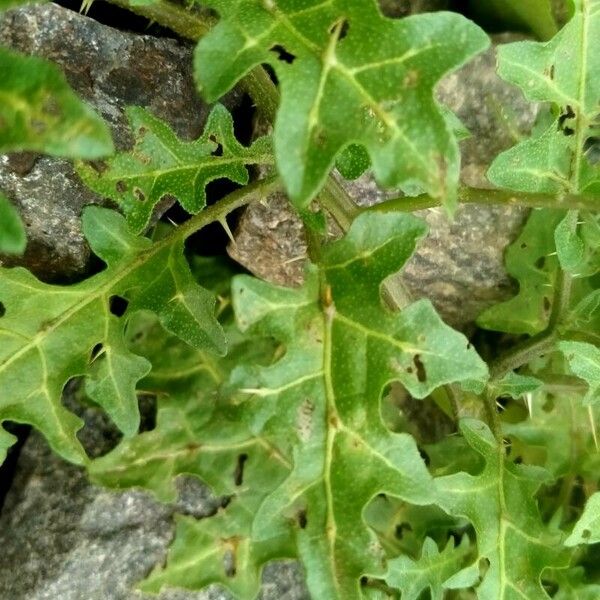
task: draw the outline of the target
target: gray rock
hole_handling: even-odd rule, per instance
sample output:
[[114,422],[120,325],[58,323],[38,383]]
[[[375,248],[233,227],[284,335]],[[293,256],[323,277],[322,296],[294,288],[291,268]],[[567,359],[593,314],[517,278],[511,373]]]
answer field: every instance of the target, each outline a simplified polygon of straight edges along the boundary
[[[417,212],[429,223],[430,232],[407,265],[399,283],[410,298],[429,297],[444,319],[455,327],[466,328],[483,309],[507,298],[513,293],[513,284],[503,268],[504,249],[518,234],[528,211],[516,207],[462,205],[451,222],[440,208]],[[461,177],[464,184],[476,187],[490,187],[484,176],[486,169],[497,154],[515,143],[514,131],[529,131],[537,113],[537,107],[526,102],[519,90],[502,81],[495,73],[495,51],[491,49],[442,82],[438,88],[439,99],[452,109],[472,133],[472,137],[461,142],[463,161]],[[254,204],[247,209],[241,219],[229,252],[232,257],[261,278],[283,285],[298,285],[303,279],[306,245],[301,223],[283,196],[279,194],[270,197],[264,205]],[[397,192],[379,189],[371,177],[366,175],[356,181],[343,184],[356,203],[362,206],[369,206],[397,196]],[[511,36],[503,36],[499,41],[512,41]]]
[[[155,566],[163,563],[174,534],[173,514],[177,512],[194,515],[198,518],[213,514],[218,501],[195,479],[178,479],[180,498],[174,505],[161,505],[143,491],[112,492],[90,485],[83,470],[63,462],[51,453],[42,437],[34,432],[26,442],[20,456],[16,475],[0,516],[0,599],[5,600],[189,600],[228,600],[232,597],[222,589],[214,586],[204,591],[165,590],[157,597],[143,594],[134,588]],[[308,598],[299,567],[290,560],[267,564],[263,577],[262,600],[304,600]]]
[[[70,10],[50,3],[9,11],[0,16],[0,44],[24,53],[47,58],[60,66],[74,90],[101,113],[111,127],[117,149],[127,148],[132,141],[123,112],[125,105],[146,106],[157,116],[167,121],[181,137],[192,139],[200,134],[209,109],[197,96],[191,72],[192,62],[192,47],[175,40],[133,34],[110,28]],[[81,276],[89,263],[89,250],[82,236],[79,219],[82,208],[87,204],[102,202],[101,198],[86,188],[77,177],[69,161],[29,154],[0,157],[0,187],[20,211],[27,228],[28,246],[24,258],[5,258],[4,264],[23,264],[46,280],[66,279]],[[235,92],[225,99],[226,104],[235,103]]]

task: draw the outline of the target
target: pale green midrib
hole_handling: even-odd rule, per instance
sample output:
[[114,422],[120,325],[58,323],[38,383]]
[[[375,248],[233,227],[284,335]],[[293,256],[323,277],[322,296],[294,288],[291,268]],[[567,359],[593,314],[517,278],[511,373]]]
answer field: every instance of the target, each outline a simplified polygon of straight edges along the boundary
[[188,171],[200,171],[207,167],[235,164],[250,165],[260,164],[261,165],[270,165],[274,164],[274,159],[272,154],[265,154],[265,155],[242,157],[234,157],[223,159],[220,157],[208,156],[206,161],[200,161],[193,164],[181,165],[177,165],[171,168],[133,173],[119,173],[111,174],[109,179],[107,176],[98,176],[97,182],[129,181],[133,181],[149,178],[156,180],[166,175],[177,173],[184,173]]
[[329,551],[329,559],[333,584],[339,600],[345,600],[341,592],[339,580],[337,576],[337,569],[335,548],[337,533],[333,502],[333,489],[331,479],[331,472],[333,460],[333,448],[337,431],[330,421],[334,418],[339,420],[336,404],[336,398],[332,378],[332,342],[332,325],[336,307],[332,305],[323,309],[323,365],[325,390],[326,408],[324,417],[326,432],[324,465],[323,470],[323,481],[325,489],[327,518],[325,536]]
[[575,193],[581,193],[580,184],[581,168],[581,164],[584,154],[583,150],[585,142],[586,126],[587,118],[585,113],[587,72],[588,46],[590,19],[589,11],[590,7],[589,0],[582,0],[582,28],[580,54],[581,59],[580,62],[578,96],[577,98],[579,107],[577,116],[575,165],[574,172],[570,175],[574,176]]
[[[380,105],[364,87],[358,81],[354,75],[353,70],[336,61],[332,66],[330,70],[335,69],[343,75],[356,89],[359,95],[366,100],[370,107],[381,121],[389,128],[393,131],[396,138],[400,138],[407,148],[409,148],[411,153],[428,173],[430,164],[422,152],[420,152],[409,137],[405,135],[398,125],[395,119],[382,109]],[[322,49],[306,38],[295,27],[289,20],[286,15],[278,9],[275,10],[276,17],[289,33],[298,39],[323,63]],[[249,39],[262,39],[270,33],[272,28],[269,28],[256,38]],[[317,97],[313,103],[310,112],[314,111],[314,105],[321,103],[321,98]],[[421,53],[420,49],[417,55]],[[323,71],[327,71],[324,67]]]
[[[194,219],[179,227],[169,236],[156,242],[140,252],[138,256],[119,272],[112,277],[94,293],[83,299],[65,311],[48,327],[43,329],[18,351],[5,361],[0,363],[0,376],[13,363],[29,351],[38,346],[42,340],[78,312],[99,299],[139,267],[152,258],[166,247],[178,242],[209,223],[220,218],[221,213],[225,214],[251,200],[253,195],[263,186],[268,189],[277,183],[277,178],[271,178],[257,183],[252,189],[248,187],[238,193],[234,192],[230,197],[230,203],[224,206],[223,201],[206,209]],[[102,279],[106,277],[108,271],[104,271],[85,281],[86,286],[95,279]]]

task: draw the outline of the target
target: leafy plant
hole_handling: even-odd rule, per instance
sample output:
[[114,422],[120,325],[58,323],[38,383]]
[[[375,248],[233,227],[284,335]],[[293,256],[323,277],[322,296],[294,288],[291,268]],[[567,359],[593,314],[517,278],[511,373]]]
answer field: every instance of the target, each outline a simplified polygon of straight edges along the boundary
[[[127,109],[136,145],[131,150],[91,163],[80,162],[112,151],[104,124],[69,92],[52,66],[2,51],[0,59],[25,65],[36,73],[26,82],[63,100],[58,119],[41,95],[29,95],[25,113],[10,111],[3,150],[28,148],[77,158],[82,180],[117,205],[117,210],[89,206],[82,215],[86,238],[106,269],[78,283],[62,286],[44,284],[23,268],[0,268],[0,420],[32,423],[65,459],[85,465],[93,482],[115,488],[142,487],[166,503],[177,498],[176,477],[198,477],[217,497],[220,508],[210,518],[177,517],[176,537],[164,566],[158,566],[139,587],[154,594],[169,586],[198,590],[216,582],[243,599],[257,596],[265,563],[287,557],[301,560],[310,597],[322,599],[388,598],[598,598],[600,586],[597,558],[600,514],[596,424],[600,374],[599,163],[593,159],[600,118],[600,0],[574,0],[572,19],[559,30],[547,1],[540,21],[517,3],[507,3],[506,19],[523,19],[548,42],[524,41],[500,46],[498,73],[544,107],[533,134],[496,158],[487,174],[495,190],[460,188],[456,117],[433,98],[436,82],[487,47],[488,35],[462,15],[440,12],[394,20],[382,16],[373,0],[332,1],[213,0],[204,4],[217,12],[187,12],[173,3],[118,1],[187,37],[198,38],[194,69],[201,94],[214,102],[238,82],[251,94],[261,118],[273,121],[273,134],[243,146],[235,137],[231,115],[217,103],[199,140],[184,143],[167,125],[139,106]],[[506,267],[520,288],[514,297],[483,312],[477,322],[488,342],[476,349],[463,334],[446,325],[427,299],[392,310],[382,293],[387,277],[401,270],[427,231],[423,221],[410,213],[417,207],[482,201],[534,206],[528,222],[506,253]],[[310,259],[301,288],[278,287],[183,251],[191,234],[274,191],[285,191],[305,223]],[[109,415],[125,436],[111,452],[92,461],[75,437],[82,422],[60,404],[64,384],[83,375],[88,396]],[[355,207],[332,172],[335,164],[350,178],[370,168],[381,185],[401,186],[408,195],[371,210]],[[24,239],[10,204],[0,199],[0,251],[22,252]],[[158,405],[156,428],[139,435],[138,391],[154,392]],[[165,205],[175,197],[191,217],[178,226],[155,225]],[[207,208],[207,183],[225,177],[241,187]],[[414,415],[427,406],[447,430],[433,436]],[[327,239],[327,218],[332,216],[343,235],[335,241]],[[0,428],[0,451],[3,457],[15,438]],[[23,89],[17,76],[2,83],[13,96]],[[36,110],[50,118],[36,134]],[[405,410],[407,397],[419,410]]]

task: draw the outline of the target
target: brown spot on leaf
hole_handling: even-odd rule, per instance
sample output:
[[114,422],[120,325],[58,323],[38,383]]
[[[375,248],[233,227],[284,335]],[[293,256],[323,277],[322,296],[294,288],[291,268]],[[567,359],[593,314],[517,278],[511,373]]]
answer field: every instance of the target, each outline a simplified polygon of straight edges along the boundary
[[421,359],[420,354],[416,354],[413,358],[413,363],[416,369],[416,373],[418,381],[422,383],[426,381],[427,377],[425,367]]
[[133,190],[134,197],[139,201],[143,203],[146,199],[145,195],[142,190],[138,187],[134,187]]

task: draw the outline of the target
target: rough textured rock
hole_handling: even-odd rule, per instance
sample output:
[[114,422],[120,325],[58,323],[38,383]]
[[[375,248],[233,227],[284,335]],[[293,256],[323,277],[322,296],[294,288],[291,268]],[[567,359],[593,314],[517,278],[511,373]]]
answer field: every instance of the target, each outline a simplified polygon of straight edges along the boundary
[[[403,286],[412,298],[429,297],[447,322],[457,327],[466,327],[485,307],[510,297],[513,285],[504,270],[503,261],[504,248],[517,236],[527,212],[517,207],[491,207],[480,205],[460,206],[453,223],[441,209],[430,209],[419,213],[429,224],[430,232],[404,270],[402,277]],[[512,132],[516,129],[526,131],[531,127],[537,111],[536,107],[526,102],[519,90],[502,81],[495,73],[495,51],[491,49],[442,82],[438,90],[439,98],[454,111],[471,132],[473,136],[461,143],[463,159],[462,179],[465,184],[477,187],[488,187],[484,172],[497,154],[515,143]],[[265,205],[255,204],[247,209],[236,232],[236,244],[229,247],[231,256],[259,276],[279,284],[295,285],[301,283],[306,246],[300,223],[282,195],[274,195]],[[347,190],[360,206],[369,206],[398,195],[394,192],[380,190],[369,175],[346,184]],[[497,41],[511,41],[512,37],[504,36]]]
[[[33,432],[27,440],[21,453],[16,474],[0,516],[0,598],[15,600],[173,600],[228,600],[231,596],[216,586],[201,592],[166,590],[158,596],[146,596],[134,588],[155,566],[164,562],[174,533],[173,515],[177,512],[200,518],[213,514],[220,504],[198,480],[191,478],[178,479],[179,499],[174,505],[160,505],[148,494],[138,490],[115,493],[90,485],[83,470],[66,463],[52,454],[42,437]],[[300,568],[291,561],[268,564],[263,575],[262,600],[308,600]],[[105,421],[89,408],[84,414],[93,426],[84,434],[86,446],[94,455],[105,452],[114,442]]]
[[[0,16],[0,44],[24,53],[47,58],[60,66],[74,90],[99,111],[111,126],[116,146],[123,149],[132,142],[123,112],[125,105],[144,106],[168,122],[184,138],[192,139],[200,134],[209,108],[197,97],[191,73],[192,48],[175,40],[151,37],[124,32],[102,25],[73,11],[49,3],[6,12]],[[71,278],[84,272],[89,259],[89,251],[81,233],[79,217],[84,205],[102,200],[79,181],[69,161],[29,154],[0,157],[0,187],[19,209],[27,227],[28,246],[24,259],[18,260],[47,280]],[[234,95],[224,100],[234,103]]]

